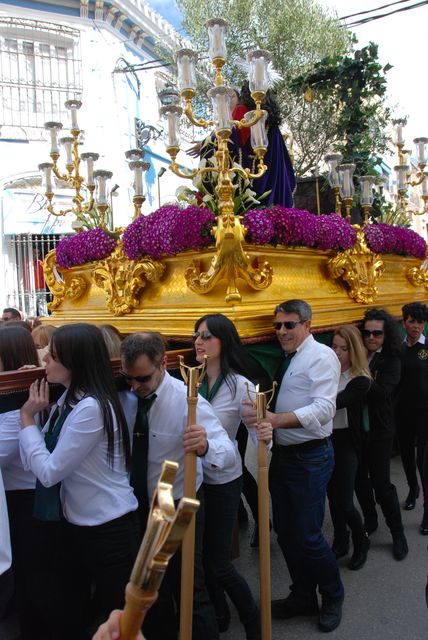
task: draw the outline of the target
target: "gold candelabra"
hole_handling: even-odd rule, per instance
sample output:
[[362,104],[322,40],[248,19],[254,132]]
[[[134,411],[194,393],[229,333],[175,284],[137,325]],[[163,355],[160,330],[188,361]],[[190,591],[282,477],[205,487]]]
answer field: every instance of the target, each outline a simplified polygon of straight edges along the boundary
[[[51,162],[44,162],[39,165],[39,169],[42,173],[45,195],[47,199],[47,209],[49,213],[57,217],[64,216],[70,213],[74,214],[75,219],[72,225],[77,231],[85,227],[98,226],[105,228],[109,226],[107,221],[109,206],[108,181],[112,178],[113,172],[101,169],[94,171],[94,164],[99,158],[99,153],[89,152],[80,153],[79,148],[82,131],[78,124],[77,114],[82,105],[81,101],[72,99],[65,102],[65,107],[70,111],[70,135],[59,138],[59,134],[63,128],[63,124],[59,122],[48,122],[44,125],[50,136],[50,154]],[[130,168],[134,173],[134,218],[141,214],[141,206],[145,199],[143,192],[143,173],[149,169],[150,164],[143,161],[144,149],[132,149],[124,153]],[[75,192],[72,198],[73,206],[69,208],[57,210],[54,205],[54,181],[53,176],[67,184]],[[60,157],[60,146],[65,152],[65,171],[61,171],[58,164]],[[81,164],[82,160],[86,166],[86,178],[81,173]]]
[[[166,149],[171,159],[170,167],[174,174],[182,178],[191,179],[208,173],[217,176],[215,191],[218,202],[219,215],[215,229],[217,253],[207,271],[201,271],[200,266],[195,264],[186,271],[187,284],[194,292],[205,293],[211,290],[219,280],[226,276],[228,284],[225,302],[234,302],[242,300],[235,280],[241,276],[253,289],[262,289],[270,285],[273,271],[266,261],[261,269],[250,264],[242,246],[245,234],[239,218],[234,213],[233,190],[233,177],[236,173],[244,178],[258,179],[268,170],[264,162],[268,142],[265,126],[266,112],[260,107],[269,83],[268,66],[271,58],[267,51],[259,49],[249,52],[248,57],[250,91],[257,107],[240,120],[233,120],[231,100],[234,90],[225,86],[222,70],[227,58],[226,40],[227,22],[222,19],[211,19],[206,24],[209,40],[209,56],[215,71],[214,86],[207,92],[212,103],[213,117],[209,119],[197,118],[193,112],[192,101],[196,94],[196,70],[197,54],[188,48],[177,51],[178,85],[185,106],[168,105],[161,108],[161,115],[166,119]],[[189,170],[180,168],[176,158],[180,150],[179,129],[180,116],[184,115],[194,126],[206,129],[214,127],[216,146],[214,154],[215,161],[211,165]],[[251,129],[251,143],[257,162],[257,169],[253,171],[233,163],[229,149],[232,127]]]
[[[397,212],[407,215],[422,215],[428,213],[428,174],[425,170],[427,165],[428,149],[428,138],[423,137],[415,138],[414,142],[416,150],[417,171],[414,177],[412,170],[411,149],[405,149],[404,129],[404,122],[400,120],[395,123],[394,137],[394,141],[397,151],[398,164],[394,168],[397,178]],[[418,210],[410,206],[410,200],[408,194],[409,189],[418,187],[420,185],[422,189],[422,195],[423,205],[422,210]]]

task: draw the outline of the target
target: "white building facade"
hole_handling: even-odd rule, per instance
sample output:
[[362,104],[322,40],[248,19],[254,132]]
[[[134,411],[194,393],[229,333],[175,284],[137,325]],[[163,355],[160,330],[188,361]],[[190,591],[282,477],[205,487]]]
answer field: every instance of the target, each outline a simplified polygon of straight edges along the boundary
[[[0,218],[1,246],[0,268],[3,286],[0,290],[0,306],[18,306],[31,316],[46,313],[46,292],[40,271],[40,261],[62,234],[70,231],[73,216],[57,217],[48,213],[37,166],[50,160],[48,137],[43,123],[50,121],[63,122],[65,136],[70,125],[64,102],[70,99],[82,100],[83,105],[78,114],[78,123],[83,132],[81,136],[81,152],[90,151],[99,153],[100,157],[94,168],[113,171],[111,187],[118,185],[111,200],[115,227],[126,225],[132,218],[133,176],[123,156],[126,150],[144,145],[145,159],[151,165],[145,176],[145,201],[142,212],[147,213],[174,199],[176,189],[182,182],[169,171],[158,180],[159,172],[170,164],[163,141],[159,110],[161,103],[158,94],[170,81],[168,66],[155,54],[158,40],[177,50],[182,44],[174,28],[142,0],[104,1],[73,0],[34,2],[18,1],[0,3]],[[54,202],[57,210],[66,208],[73,193],[58,182]],[[193,132],[189,130],[187,134],[189,142]],[[60,158],[59,164],[64,168],[64,161]]]

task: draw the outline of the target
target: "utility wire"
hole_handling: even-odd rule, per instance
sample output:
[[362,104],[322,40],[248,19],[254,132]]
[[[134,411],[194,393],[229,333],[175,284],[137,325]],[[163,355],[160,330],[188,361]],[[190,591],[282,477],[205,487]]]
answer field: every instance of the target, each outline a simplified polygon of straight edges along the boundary
[[397,0],[397,1],[382,5],[373,9],[370,9],[363,11],[355,13],[340,17],[339,19],[342,20],[346,20],[346,19],[360,15],[363,15],[375,12],[382,9],[388,8],[388,7],[407,2],[411,1],[409,0]]
[[370,22],[376,20],[387,17],[394,14],[417,8],[424,6],[428,4],[428,0],[423,0],[423,1],[409,6],[397,9],[393,11],[382,14],[361,19],[352,23],[344,24],[340,25],[344,28],[353,28]]

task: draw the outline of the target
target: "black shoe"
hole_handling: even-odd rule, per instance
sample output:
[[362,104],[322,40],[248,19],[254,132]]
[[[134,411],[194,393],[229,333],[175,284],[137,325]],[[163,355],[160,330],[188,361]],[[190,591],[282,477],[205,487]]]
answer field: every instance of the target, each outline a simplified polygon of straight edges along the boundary
[[222,615],[216,615],[219,633],[225,633],[228,629],[230,625],[231,619],[230,611],[228,614],[226,613]]
[[419,529],[421,535],[428,535],[428,520],[424,517],[420,526]]
[[368,552],[370,547],[370,540],[366,534],[361,544],[354,545],[354,551],[350,561],[347,567],[352,570],[358,570],[363,567],[367,559]]
[[416,501],[419,496],[420,492],[420,488],[418,484],[415,488],[410,488],[407,497],[403,506],[403,509],[408,511],[414,509],[416,505]]
[[277,619],[288,619],[297,616],[313,616],[318,615],[319,611],[318,603],[316,595],[312,597],[304,598],[298,596],[292,591],[286,599],[274,600],[271,603],[271,610],[272,618]]
[[338,559],[347,555],[348,555],[350,546],[350,535],[348,530],[346,534],[339,537],[334,537],[332,545],[332,550],[336,557]]
[[406,538],[404,532],[400,532],[402,533],[397,533],[393,534],[393,555],[396,560],[400,561],[404,559],[407,555],[409,550]]
[[378,520],[377,515],[373,515],[375,516],[370,516],[365,519],[364,523],[364,527],[367,534],[369,536],[373,533],[378,529]]
[[322,604],[319,616],[319,629],[323,632],[330,632],[337,628],[341,622],[343,598],[333,599],[323,596],[322,599]]

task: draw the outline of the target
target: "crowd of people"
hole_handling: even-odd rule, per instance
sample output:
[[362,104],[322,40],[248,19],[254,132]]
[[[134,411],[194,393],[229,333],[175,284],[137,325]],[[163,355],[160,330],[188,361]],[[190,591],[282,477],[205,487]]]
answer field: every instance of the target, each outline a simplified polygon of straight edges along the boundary
[[[147,522],[152,497],[165,459],[180,463],[173,487],[174,501],[183,497],[184,459],[187,452],[196,454],[199,508],[196,517],[192,638],[196,640],[217,640],[230,624],[229,600],[237,610],[246,640],[261,640],[260,610],[247,582],[232,561],[233,538],[246,474],[248,487],[255,482],[245,465],[246,433],[257,447],[262,440],[272,451],[269,473],[273,528],[291,578],[290,592],[271,604],[272,617],[316,616],[319,629],[328,633],[339,626],[345,594],[337,560],[352,551],[347,567],[360,571],[369,557],[370,537],[378,526],[378,504],[391,533],[393,558],[403,561],[408,552],[397,492],[390,479],[390,462],[394,444],[398,441],[409,490],[403,509],[414,509],[422,487],[425,510],[419,533],[428,535],[428,428],[423,419],[428,408],[428,347],[424,332],[428,308],[417,301],[403,306],[402,327],[385,309],[367,310],[360,326],[346,325],[335,328],[329,347],[315,339],[311,331],[312,310],[304,300],[289,300],[275,307],[273,325],[282,353],[275,376],[277,388],[265,421],[259,423],[252,399],[256,383],[271,387],[266,370],[247,353],[231,320],[215,312],[197,320],[193,335],[193,363],[206,362],[206,373],[199,390],[195,425],[187,426],[187,392],[185,384],[167,370],[166,342],[160,334],[148,332],[122,336],[114,327],[83,324],[31,327],[16,309],[5,309],[0,327],[0,372],[44,366],[46,377],[31,384],[27,401],[13,411],[0,409],[0,510],[1,514],[0,587],[14,574],[14,598],[22,640],[88,639],[108,640],[116,635],[120,613],[116,613],[96,631],[112,610],[123,608],[124,592]],[[181,556],[179,551],[170,561],[157,600],[146,616],[142,630],[146,640],[177,640],[179,625]],[[119,391],[109,359],[121,357],[120,377],[126,381],[129,390]],[[325,540],[323,526],[327,497],[334,530],[333,541]],[[57,400],[52,402],[52,384],[64,390]],[[258,545],[257,520],[252,545]],[[8,590],[0,589],[4,600]]]

